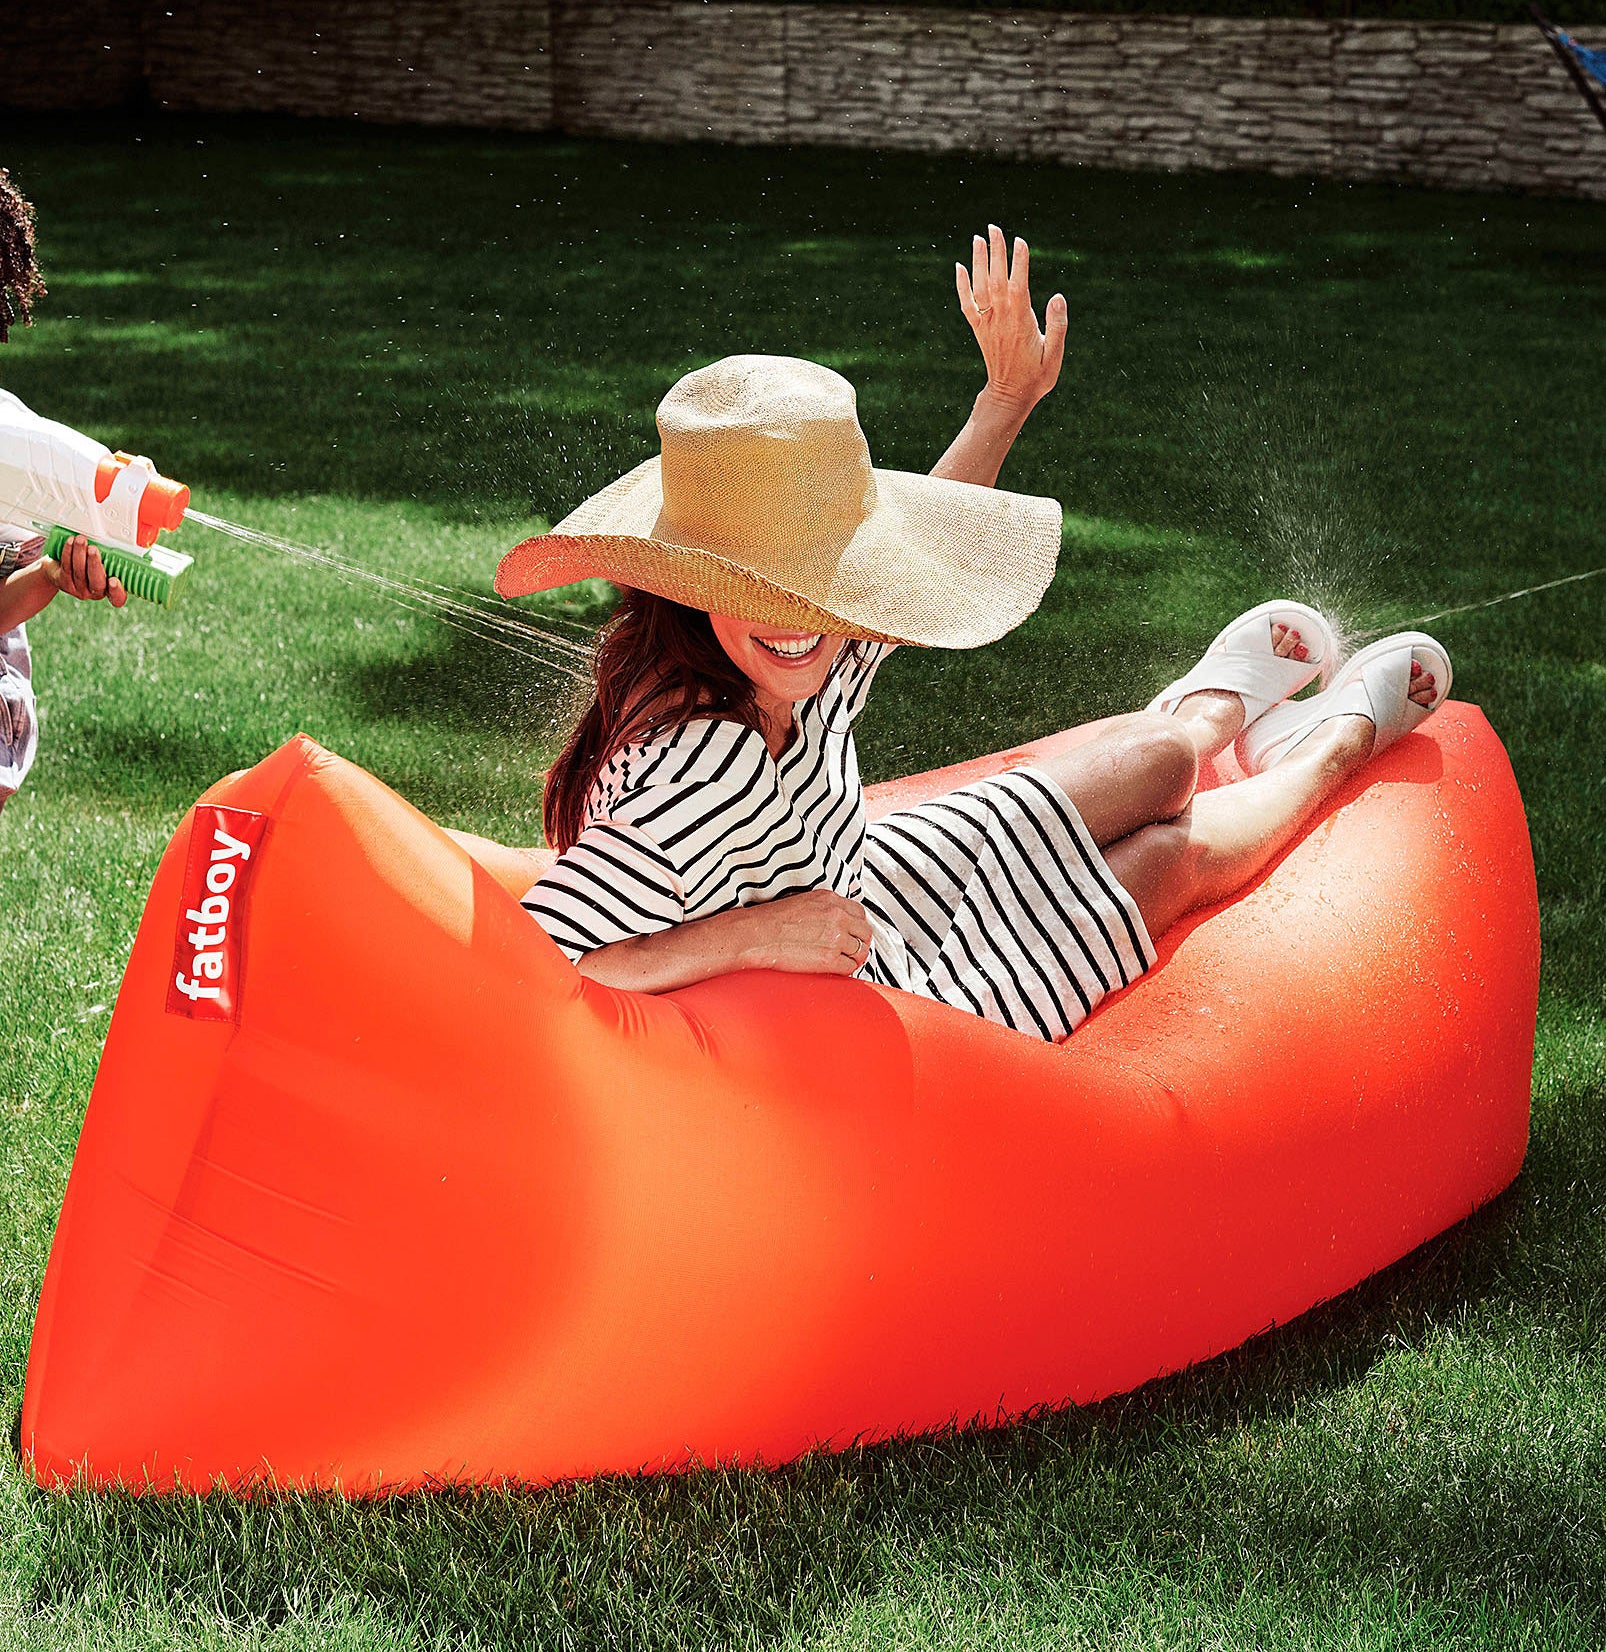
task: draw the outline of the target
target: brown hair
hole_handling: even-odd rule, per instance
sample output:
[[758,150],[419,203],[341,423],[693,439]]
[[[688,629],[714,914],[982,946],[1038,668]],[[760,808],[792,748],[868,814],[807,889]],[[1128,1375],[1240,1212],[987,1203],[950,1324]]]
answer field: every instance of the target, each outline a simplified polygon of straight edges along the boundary
[[614,753],[631,740],[649,738],[698,715],[720,715],[763,733],[753,685],[722,649],[706,613],[639,589],[624,588],[616,609],[598,636],[593,658],[595,692],[547,775],[543,799],[543,823],[549,844],[560,853],[571,847],[582,831],[586,800],[598,776]]
[[[730,659],[716,636],[707,613],[639,589],[623,588],[617,607],[599,634],[593,657],[595,691],[546,776],[542,821],[550,846],[560,854],[572,846],[583,830],[586,802],[599,774],[617,750],[633,741],[654,738],[692,718],[713,716],[734,721],[764,734],[763,718],[751,680]],[[849,643],[838,656],[839,664],[854,645]]]
[[47,291],[35,262],[34,215],[32,206],[22,197],[5,168],[0,168],[0,344],[8,341],[11,326],[19,319],[31,325],[33,303]]

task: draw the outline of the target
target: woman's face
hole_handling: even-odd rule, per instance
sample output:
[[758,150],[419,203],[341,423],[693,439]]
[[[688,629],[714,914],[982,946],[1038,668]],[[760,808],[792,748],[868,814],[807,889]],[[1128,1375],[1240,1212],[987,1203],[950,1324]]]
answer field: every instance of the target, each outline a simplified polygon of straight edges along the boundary
[[733,663],[751,680],[761,697],[789,704],[805,700],[819,691],[843,643],[843,638],[794,630],[711,613],[709,617],[716,636]]

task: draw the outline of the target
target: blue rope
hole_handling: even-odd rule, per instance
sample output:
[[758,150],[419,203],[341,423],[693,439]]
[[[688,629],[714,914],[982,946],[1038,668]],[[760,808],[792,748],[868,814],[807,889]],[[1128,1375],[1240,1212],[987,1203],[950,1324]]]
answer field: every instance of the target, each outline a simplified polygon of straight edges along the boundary
[[1566,34],[1558,30],[1557,37],[1568,49],[1583,70],[1606,87],[1606,50],[1585,48]]

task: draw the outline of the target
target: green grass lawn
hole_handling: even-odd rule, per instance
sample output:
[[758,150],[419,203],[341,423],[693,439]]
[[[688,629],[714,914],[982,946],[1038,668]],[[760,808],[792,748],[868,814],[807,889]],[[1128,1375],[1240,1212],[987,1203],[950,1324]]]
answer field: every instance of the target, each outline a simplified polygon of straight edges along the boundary
[[[990,218],[1031,236],[1040,298],[1062,286],[1073,314],[1067,374],[1006,467],[1005,483],[1063,499],[1069,520],[1061,573],[1038,615],[1003,643],[974,655],[903,651],[885,668],[859,740],[868,779],[933,766],[1142,702],[1239,608],[1275,593],[1315,597],[1360,630],[1606,563],[1606,209],[1578,204],[1242,178],[1131,176],[969,160],[615,145],[264,122],[87,126],[62,118],[7,124],[2,158],[37,202],[50,298],[0,358],[0,381],[42,412],[152,456],[208,510],[379,566],[484,593],[498,552],[653,450],[652,407],[680,372],[738,349],[808,354],[848,374],[879,463],[928,469],[980,388],[972,344],[952,300],[951,261]],[[0,1649],[190,1647],[1593,1646],[1606,1579],[1606,760],[1606,577],[1441,622],[1460,697],[1481,703],[1508,747],[1529,808],[1544,917],[1544,974],[1530,1156],[1516,1185],[1487,1209],[1351,1293],[1209,1364],[1111,1402],[1018,1425],[814,1458],[786,1468],[369,1503],[45,1497],[0,1463]],[[33,630],[46,726],[32,782],[0,817],[0,1402],[16,1418],[38,1285],[118,979],[160,851],[197,792],[302,729],[366,766],[445,824],[536,842],[540,778],[569,690],[518,659],[331,577],[190,527],[176,541],[201,561],[176,611],[56,603]]]

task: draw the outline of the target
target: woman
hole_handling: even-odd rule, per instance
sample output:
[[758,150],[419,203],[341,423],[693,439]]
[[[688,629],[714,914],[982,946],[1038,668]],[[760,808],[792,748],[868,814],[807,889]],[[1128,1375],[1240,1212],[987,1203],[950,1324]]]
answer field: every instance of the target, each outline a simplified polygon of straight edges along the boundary
[[[496,589],[510,597],[601,574],[625,589],[596,653],[597,692],[548,777],[544,821],[559,858],[523,902],[586,976],[616,987],[661,993],[744,967],[851,974],[932,997],[1044,1039],[1065,1037],[1107,993],[1133,981],[1154,961],[1152,938],[1188,909],[1226,897],[1259,872],[1351,772],[1444,700],[1450,663],[1433,640],[1411,632],[1368,649],[1313,700],[1281,704],[1333,663],[1335,640],[1319,613],[1291,602],[1265,604],[1226,627],[1198,666],[1150,705],[1067,754],[989,778],[866,827],[851,732],[878,665],[898,643],[974,648],[1003,634],[1030,614],[1051,578],[1060,538],[1059,506],[990,487],[1031,406],[1056,382],[1067,318],[1057,294],[1040,333],[1027,286],[1027,248],[1017,239],[1012,268],[996,227],[957,274],[961,305],[982,347],[989,378],[968,424],[929,478],[872,470],[848,383],[822,366],[786,358],[732,357],[684,377],[659,406],[662,452],[502,560]],[[1194,797],[1200,765],[1236,740],[1251,780]]]

